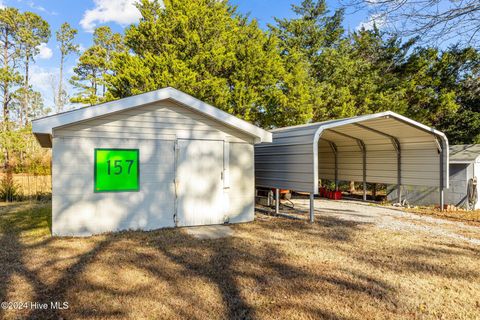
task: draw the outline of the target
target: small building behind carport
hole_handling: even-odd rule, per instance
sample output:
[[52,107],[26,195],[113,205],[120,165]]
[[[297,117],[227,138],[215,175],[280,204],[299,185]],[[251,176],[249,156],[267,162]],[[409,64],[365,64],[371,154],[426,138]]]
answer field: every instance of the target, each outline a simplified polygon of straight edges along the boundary
[[86,235],[117,230],[132,229],[148,230],[166,227],[234,223],[252,221],[254,217],[254,143],[271,142],[271,133],[222,111],[189,95],[172,88],[166,88],[106,103],[57,114],[33,121],[33,132],[42,146],[52,149],[52,233],[56,235]]
[[[469,192],[469,185],[475,178],[478,182],[478,177],[480,177],[480,144],[469,144],[467,145],[452,145],[449,149],[450,153],[449,164],[449,188],[445,193],[445,203],[460,207],[471,209],[480,209],[480,202],[478,197],[471,197],[473,204],[468,204]],[[412,205],[438,205],[437,188],[433,187],[407,186],[403,186],[402,191],[405,200]],[[392,185],[388,189],[388,199],[392,201],[396,201],[397,187]],[[477,189],[477,196],[480,191],[478,183],[472,187]],[[470,189],[470,192],[473,196],[473,189]]]
[[390,111],[380,113],[283,128],[272,130],[273,142],[255,145],[255,164],[256,186],[305,192],[310,193],[310,218],[313,222],[313,195],[318,193],[318,179],[328,179],[337,181],[362,181],[364,188],[364,199],[366,199],[366,182],[387,184],[428,186],[439,188],[439,201],[443,202],[444,188],[448,187],[448,140],[443,133],[413,120]]

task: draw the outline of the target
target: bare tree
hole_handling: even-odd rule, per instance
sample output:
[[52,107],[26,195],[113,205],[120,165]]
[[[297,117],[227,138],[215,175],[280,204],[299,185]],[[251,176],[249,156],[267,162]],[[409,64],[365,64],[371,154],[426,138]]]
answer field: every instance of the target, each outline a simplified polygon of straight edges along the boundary
[[60,80],[59,76],[55,75],[53,73],[49,75],[49,82],[53,95],[53,101],[55,106],[53,109],[55,113],[58,113],[64,111],[64,106],[68,103],[69,99],[68,95],[65,89],[60,89]]
[[452,41],[477,47],[480,47],[480,0],[341,0],[345,6],[355,12],[359,10],[367,10],[373,22],[381,23],[388,30],[392,31],[401,36],[418,36],[420,42],[427,42],[435,44],[439,44],[445,41]]

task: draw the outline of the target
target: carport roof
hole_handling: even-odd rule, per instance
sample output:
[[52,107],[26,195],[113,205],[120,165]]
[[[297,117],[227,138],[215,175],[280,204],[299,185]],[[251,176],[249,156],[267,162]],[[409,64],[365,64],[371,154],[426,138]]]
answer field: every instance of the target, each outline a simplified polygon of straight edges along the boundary
[[43,147],[51,147],[51,138],[54,128],[60,127],[122,111],[139,107],[162,100],[172,100],[186,107],[203,114],[227,126],[231,127],[254,137],[257,142],[271,142],[273,137],[271,133],[219,109],[196,98],[169,86],[161,89],[109,102],[60,113],[37,119],[32,121],[32,130],[37,139]]
[[392,117],[404,123],[422,130],[442,137],[446,139],[446,136],[441,132],[435,129],[413,120],[407,117],[405,117],[392,111],[387,111],[379,113],[364,115],[347,118],[324,121],[325,122],[319,122],[302,125],[280,128],[271,130],[272,133],[286,132],[301,131],[306,132],[312,129],[316,132],[320,133],[323,130],[330,129],[350,124],[359,123],[364,121],[371,120],[379,118],[387,118]]
[[[448,187],[448,140],[444,133],[391,111],[379,113],[276,129],[272,130],[274,142],[256,145],[256,182],[258,186],[278,188],[318,193],[318,178],[326,178],[335,176],[335,180],[356,181],[404,185],[420,185],[440,187]],[[319,149],[328,146],[328,155],[323,150],[319,159]],[[333,163],[335,157],[338,161],[338,165]]]

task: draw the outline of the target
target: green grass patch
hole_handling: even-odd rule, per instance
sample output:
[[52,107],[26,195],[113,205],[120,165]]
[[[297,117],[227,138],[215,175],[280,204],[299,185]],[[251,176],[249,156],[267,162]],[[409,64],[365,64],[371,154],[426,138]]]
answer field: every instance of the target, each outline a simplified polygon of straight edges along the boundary
[[5,234],[8,233],[16,233],[22,236],[36,237],[49,236],[51,235],[51,203],[31,202],[22,202],[18,203],[0,203],[0,232]]

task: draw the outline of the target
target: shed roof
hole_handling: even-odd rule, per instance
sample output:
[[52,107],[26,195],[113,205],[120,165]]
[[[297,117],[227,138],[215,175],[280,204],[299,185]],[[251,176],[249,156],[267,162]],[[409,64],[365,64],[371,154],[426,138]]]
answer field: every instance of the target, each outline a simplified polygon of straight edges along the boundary
[[75,110],[59,113],[34,120],[32,123],[32,130],[37,139],[43,147],[51,147],[51,138],[54,128],[65,126],[118,112],[143,106],[148,104],[167,99],[175,101],[186,107],[203,114],[227,126],[234,128],[255,138],[255,142],[271,142],[273,137],[271,133],[245,121],[210,105],[194,97],[171,87],[167,87],[161,89],[117,100]]
[[480,155],[480,144],[465,144],[463,145],[451,145],[449,151],[450,149],[450,163],[466,163],[475,161]]

